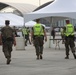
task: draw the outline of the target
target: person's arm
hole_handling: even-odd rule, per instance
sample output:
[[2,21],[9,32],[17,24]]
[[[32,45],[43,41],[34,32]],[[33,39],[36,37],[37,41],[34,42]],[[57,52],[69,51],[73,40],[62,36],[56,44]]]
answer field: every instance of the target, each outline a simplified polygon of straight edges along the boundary
[[74,25],[73,27],[73,32],[75,32]]

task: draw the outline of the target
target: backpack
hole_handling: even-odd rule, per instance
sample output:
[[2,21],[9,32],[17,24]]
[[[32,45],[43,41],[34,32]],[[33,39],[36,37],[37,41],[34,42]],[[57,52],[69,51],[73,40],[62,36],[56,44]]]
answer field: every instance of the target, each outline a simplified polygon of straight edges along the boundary
[[2,37],[9,40],[13,40],[13,29],[11,27],[7,26],[3,28],[2,33]]

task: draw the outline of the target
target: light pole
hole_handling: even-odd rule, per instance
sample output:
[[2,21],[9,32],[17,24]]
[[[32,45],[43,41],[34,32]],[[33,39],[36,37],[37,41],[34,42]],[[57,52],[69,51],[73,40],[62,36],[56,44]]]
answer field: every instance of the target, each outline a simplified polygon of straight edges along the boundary
[[41,0],[39,0],[39,7],[41,4]]

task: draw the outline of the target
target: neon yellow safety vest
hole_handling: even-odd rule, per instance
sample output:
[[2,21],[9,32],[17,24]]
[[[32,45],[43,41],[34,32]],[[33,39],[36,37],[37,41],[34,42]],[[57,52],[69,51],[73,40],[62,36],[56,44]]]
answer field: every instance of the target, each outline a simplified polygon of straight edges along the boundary
[[44,35],[43,30],[43,28],[41,24],[38,24],[34,25],[33,29],[34,27],[34,35],[40,36],[38,35]]
[[25,28],[23,28],[22,31],[24,35],[27,35],[27,29]]
[[62,28],[61,32],[61,35],[64,35],[64,30]]
[[67,26],[66,24],[66,29],[65,34],[66,36],[73,35],[74,35],[74,28],[72,24],[68,24]]

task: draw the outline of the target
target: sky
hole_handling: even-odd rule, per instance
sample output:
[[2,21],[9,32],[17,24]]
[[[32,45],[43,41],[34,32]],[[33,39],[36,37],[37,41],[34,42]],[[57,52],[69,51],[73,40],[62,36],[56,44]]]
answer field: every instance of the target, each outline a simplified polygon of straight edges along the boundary
[[25,3],[32,4],[38,6],[39,6],[39,1],[40,1],[40,5],[41,5],[47,2],[52,1],[52,0],[0,0],[0,2],[6,2],[19,3]]

